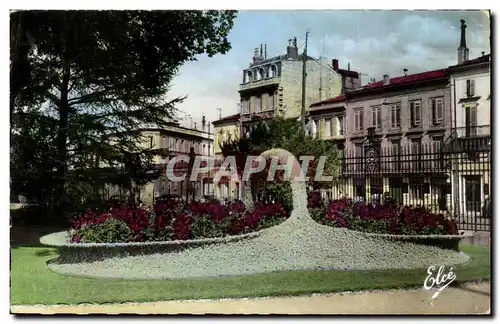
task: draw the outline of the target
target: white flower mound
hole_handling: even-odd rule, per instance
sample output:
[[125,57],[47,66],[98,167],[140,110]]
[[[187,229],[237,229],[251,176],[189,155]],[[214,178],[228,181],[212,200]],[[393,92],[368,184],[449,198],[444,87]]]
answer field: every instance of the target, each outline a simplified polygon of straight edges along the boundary
[[375,269],[398,269],[427,268],[431,265],[452,265],[467,262],[470,257],[459,252],[405,242],[392,241],[377,237],[368,237],[356,232],[322,225],[315,222],[309,215],[307,208],[305,182],[292,182],[294,209],[289,219],[280,225],[263,230],[261,235],[245,240],[204,246],[167,254],[155,254],[108,259],[90,263],[66,264],[49,264],[50,268],[59,273],[84,276],[106,278],[143,279],[174,279],[253,274],[287,270],[330,269],[348,270]]

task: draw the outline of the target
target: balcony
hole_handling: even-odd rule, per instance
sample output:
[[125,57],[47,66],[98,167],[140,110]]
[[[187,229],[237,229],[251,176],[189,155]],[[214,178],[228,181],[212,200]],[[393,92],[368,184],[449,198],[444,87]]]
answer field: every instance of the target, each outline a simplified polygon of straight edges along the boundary
[[281,81],[281,77],[272,77],[274,78],[260,79],[262,80],[251,81],[246,83],[240,84],[239,91],[244,91],[257,88],[275,85],[279,85]]
[[482,126],[477,126],[459,127],[455,128],[452,132],[452,134],[454,130],[456,137],[461,138],[485,137],[487,137],[491,136],[490,127],[490,125],[480,125]]
[[264,119],[271,119],[275,117],[275,112],[274,108],[269,110],[262,111],[256,112],[241,112],[241,121],[243,122],[247,122],[256,121]]

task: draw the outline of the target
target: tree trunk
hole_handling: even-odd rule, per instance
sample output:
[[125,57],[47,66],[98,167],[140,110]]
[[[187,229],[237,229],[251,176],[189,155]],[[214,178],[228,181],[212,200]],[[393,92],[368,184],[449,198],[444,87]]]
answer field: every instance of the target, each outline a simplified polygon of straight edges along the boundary
[[59,111],[59,119],[58,132],[56,142],[57,153],[58,161],[56,173],[57,180],[55,195],[57,202],[56,201],[55,217],[63,217],[66,199],[65,194],[65,189],[67,170],[67,150],[68,128],[69,111],[68,98],[68,91],[70,75],[70,62],[68,58],[64,58],[63,71],[61,86],[61,92],[60,101],[58,105]]

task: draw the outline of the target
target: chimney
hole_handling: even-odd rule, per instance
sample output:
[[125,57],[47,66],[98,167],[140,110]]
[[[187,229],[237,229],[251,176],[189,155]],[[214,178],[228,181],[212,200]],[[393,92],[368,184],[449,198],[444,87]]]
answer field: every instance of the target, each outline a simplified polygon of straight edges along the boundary
[[267,44],[264,44],[264,59],[267,59]]
[[194,129],[196,130],[197,129],[196,126],[196,122],[194,122]]
[[485,51],[484,51],[481,52],[483,57],[485,55]]
[[333,59],[332,62],[332,66],[334,70],[334,71],[338,71],[339,67],[339,60],[337,59]]
[[263,45],[261,42],[260,47],[260,53],[259,57],[262,58],[263,58]]
[[205,115],[203,115],[202,120],[202,131],[205,131],[206,124],[206,120]]
[[[254,54],[253,61],[254,63],[258,61],[262,60],[262,56],[260,55],[259,54],[259,48],[255,48],[254,50]],[[262,52],[262,45],[261,47],[261,54]]]
[[460,45],[457,50],[458,52],[458,64],[462,64],[465,62],[469,60],[469,50],[466,45],[466,31],[467,25],[465,24],[465,20],[462,19],[460,22],[461,22],[461,32]]
[[289,39],[289,44],[287,48],[287,57],[290,59],[298,59],[298,50],[296,40],[294,37],[293,44],[292,46],[292,39]]
[[350,62],[348,62],[348,71],[350,71]]
[[388,85],[390,81],[389,76],[388,74],[384,74],[383,77],[383,83],[384,85]]
[[403,69],[404,75],[407,76],[408,69],[404,68],[406,69]]

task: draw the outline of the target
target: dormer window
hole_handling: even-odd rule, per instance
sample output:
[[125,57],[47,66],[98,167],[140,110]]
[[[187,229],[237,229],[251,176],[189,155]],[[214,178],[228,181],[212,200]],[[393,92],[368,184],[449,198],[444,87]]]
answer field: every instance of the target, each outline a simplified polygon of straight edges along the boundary
[[260,68],[256,70],[255,75],[255,80],[258,81],[263,79],[264,77],[264,70],[261,68]]
[[245,71],[244,74],[244,83],[247,83],[253,81],[253,75],[252,71]]
[[267,77],[270,78],[276,77],[277,75],[277,66],[275,65],[271,65],[268,69]]

